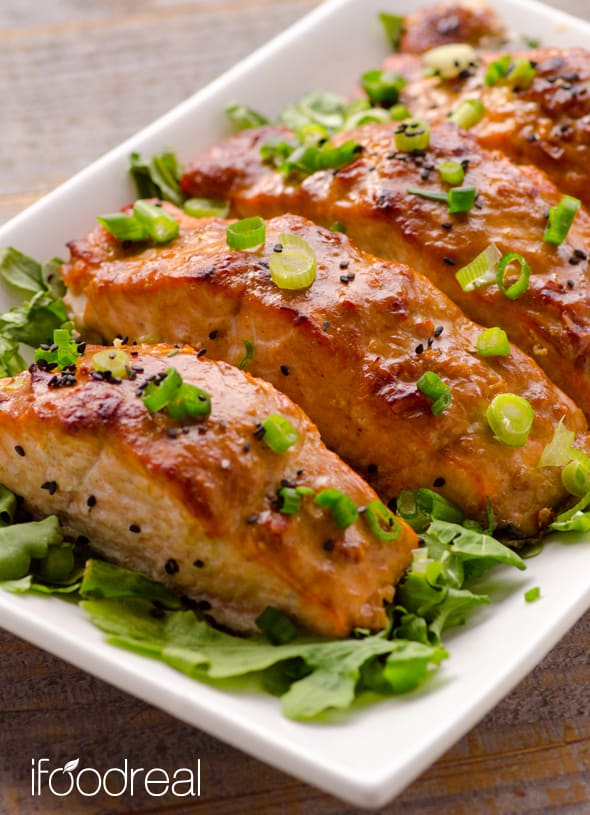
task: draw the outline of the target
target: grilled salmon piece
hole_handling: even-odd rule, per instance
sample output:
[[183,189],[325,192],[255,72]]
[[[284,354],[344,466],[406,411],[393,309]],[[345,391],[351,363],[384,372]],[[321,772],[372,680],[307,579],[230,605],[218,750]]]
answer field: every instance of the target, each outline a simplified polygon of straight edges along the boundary
[[404,17],[403,33],[400,42],[399,51],[405,53],[419,54],[433,47],[453,43],[466,43],[480,47],[489,47],[492,43],[496,44],[505,37],[505,29],[500,19],[492,8],[481,3],[441,3],[418,9]]
[[536,66],[534,78],[529,88],[515,88],[501,80],[490,87],[483,81],[489,64],[503,55],[497,53],[480,54],[478,68],[452,80],[424,76],[424,63],[420,57],[408,55],[392,55],[386,62],[387,69],[402,75],[409,81],[402,93],[402,99],[414,115],[434,123],[443,122],[462,100],[478,97],[485,105],[485,116],[471,131],[485,149],[500,149],[512,160],[520,164],[530,164],[540,167],[561,191],[578,197],[590,208],[590,186],[587,181],[590,162],[590,52],[582,48],[561,49],[544,48],[531,51],[516,52],[510,56],[531,61]]
[[[547,379],[534,362],[514,347],[509,357],[482,358],[474,349],[481,330],[425,278],[404,265],[380,261],[356,249],[344,234],[327,231],[299,217],[286,215],[267,222],[265,246],[253,252],[229,250],[226,241],[227,221],[216,219],[191,219],[169,205],[181,223],[180,236],[166,247],[124,247],[98,226],[87,238],[70,244],[71,261],[62,268],[72,314],[82,331],[100,332],[109,339],[124,331],[132,339],[192,343],[209,356],[239,364],[245,357],[244,341],[251,343],[253,352],[247,370],[275,384],[306,410],[318,426],[326,443],[369,479],[385,501],[397,496],[402,488],[434,487],[472,516],[485,522],[487,498],[503,533],[514,538],[534,536],[550,521],[551,511],[566,497],[557,471],[537,468],[538,459],[562,416],[570,429],[585,431],[584,415]],[[285,232],[303,237],[314,250],[317,262],[317,278],[308,290],[280,290],[269,277],[269,259]],[[521,448],[507,447],[495,439],[486,421],[486,410],[493,396],[512,391],[530,400],[536,415],[529,442]],[[452,404],[442,414],[433,416],[432,402],[419,391],[416,383],[427,370],[436,373],[452,390]]]
[[[534,358],[545,371],[590,416],[590,285],[587,254],[590,243],[590,215],[580,209],[566,239],[559,247],[543,241],[548,209],[562,200],[559,190],[536,168],[516,166],[501,153],[482,150],[473,136],[450,123],[433,128],[429,150],[410,153],[396,151],[392,126],[374,124],[340,135],[335,140],[353,138],[364,148],[358,160],[337,171],[319,171],[301,180],[288,180],[260,157],[260,146],[271,139],[288,137],[288,131],[274,127],[245,131],[209,149],[189,166],[181,183],[188,194],[230,199],[233,214],[240,216],[255,214],[270,217],[286,211],[299,213],[327,227],[340,221],[355,244],[374,254],[406,263],[425,275],[480,324],[504,327],[513,342]],[[532,271],[528,290],[515,301],[505,297],[495,283],[464,293],[455,274],[493,242],[502,253],[517,252],[527,259]],[[448,190],[435,167],[441,160],[459,160],[467,168],[464,184],[478,189],[477,203],[469,213],[449,214],[446,203],[408,194],[409,189],[440,193]]]
[[[327,509],[314,504],[313,496],[303,497],[299,513],[289,515],[279,512],[278,491],[284,484],[310,487],[314,493],[333,486],[349,496],[356,506],[366,506],[377,498],[372,489],[323,444],[315,427],[298,407],[271,386],[227,364],[201,360],[192,349],[182,349],[171,359],[171,346],[129,348],[132,378],[116,382],[96,378],[91,359],[99,348],[91,346],[77,362],[74,376],[45,370],[35,365],[15,378],[0,381],[0,482],[25,498],[26,506],[37,515],[57,514],[68,535],[89,537],[92,548],[112,561],[144,573],[195,599],[215,620],[237,630],[254,630],[254,619],[269,605],[280,608],[312,633],[343,636],[357,626],[379,629],[387,623],[383,603],[392,599],[394,586],[408,565],[417,537],[401,520],[397,540],[380,541],[362,516],[345,530],[338,527]],[[142,384],[173,366],[186,382],[205,390],[212,398],[209,418],[183,426],[160,413],[149,413],[140,397]],[[257,424],[275,413],[287,419],[299,433],[297,442],[283,453],[274,452],[265,442]]]

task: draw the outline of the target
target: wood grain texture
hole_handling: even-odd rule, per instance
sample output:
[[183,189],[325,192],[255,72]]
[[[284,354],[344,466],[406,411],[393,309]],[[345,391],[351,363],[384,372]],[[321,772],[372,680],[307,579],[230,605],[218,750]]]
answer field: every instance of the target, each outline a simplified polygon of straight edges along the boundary
[[[176,104],[313,6],[318,0],[142,0],[105,0],[101,3],[81,3],[77,0],[1,0],[0,7],[0,223],[114,145]],[[85,764],[104,769],[121,764],[126,756],[134,766],[175,768],[201,756],[203,797],[193,805],[178,799],[78,799],[67,808],[78,815],[108,815],[135,812],[147,815],[353,815],[359,811],[247,756],[15,638],[0,631],[0,815],[51,815],[67,811],[61,800],[30,797],[30,758],[48,755],[60,761],[83,755]],[[590,617],[588,613],[514,692],[381,813],[385,815],[585,815],[590,811]],[[560,0],[552,4],[590,18],[590,0]]]

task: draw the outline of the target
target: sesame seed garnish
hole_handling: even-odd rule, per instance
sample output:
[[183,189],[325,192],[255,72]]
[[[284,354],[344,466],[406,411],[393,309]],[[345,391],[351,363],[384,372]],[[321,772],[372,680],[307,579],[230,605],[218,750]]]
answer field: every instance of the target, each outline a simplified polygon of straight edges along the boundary
[[416,354],[422,354],[424,350],[424,345],[421,343],[416,346],[415,351]]
[[368,466],[367,471],[369,475],[374,475],[377,473],[378,469],[378,465],[374,463],[370,463]]
[[248,525],[253,525],[257,523],[259,519],[259,515],[257,514],[251,514],[246,520]]
[[24,450],[22,446],[18,445],[15,445],[14,448],[15,452],[20,456],[23,457],[26,455]]
[[89,495],[87,499],[87,506],[91,508],[95,506],[97,502],[97,498],[93,495]]
[[194,566],[197,568],[203,568],[205,564],[204,565],[204,561],[200,559],[196,559],[193,563],[193,567]]
[[344,260],[340,262],[339,267],[340,269],[344,270],[348,268],[349,266],[349,262],[348,260]]
[[585,252],[579,249],[575,249],[573,254],[578,258],[582,260],[587,260],[588,256]]
[[283,364],[280,366],[280,370],[281,372],[284,376],[288,376],[290,372],[290,370],[288,366]]
[[444,326],[440,325],[436,327],[434,331],[434,337],[438,338],[443,332],[444,330]]
[[249,441],[245,442],[242,448],[242,450],[244,453],[248,453],[250,451],[251,447]]
[[46,481],[41,485],[41,489],[48,491],[50,495],[54,495],[58,489],[57,481]]
[[283,245],[280,243],[278,243],[273,246],[273,252],[278,253],[279,253],[283,252]]
[[180,435],[182,431],[178,428],[174,427],[167,427],[166,432],[167,436],[171,438],[176,438]]
[[334,542],[332,539],[328,539],[323,542],[323,549],[328,552],[332,551],[334,548]]
[[201,348],[197,353],[197,357],[200,358],[206,355],[207,354],[207,350],[204,346],[204,348]]
[[323,324],[322,328],[325,332],[326,331],[330,328],[330,323],[329,321],[325,321]]
[[446,230],[452,230],[453,226],[452,223],[448,222],[445,222],[441,224],[442,228]]
[[436,487],[442,487],[445,485],[446,481],[444,477],[437,477],[433,482],[433,486]]
[[168,575],[173,575],[179,571],[179,567],[177,561],[171,558],[166,561],[165,566],[165,570]]
[[344,284],[348,284],[349,282],[349,280],[348,275],[341,275],[339,278],[340,282]]
[[208,335],[208,337],[210,340],[214,340],[217,338],[218,334],[218,330],[217,329],[211,330]]
[[129,531],[133,533],[137,534],[141,532],[141,529],[139,525],[135,523],[134,523],[129,526]]
[[253,436],[258,439],[262,439],[264,437],[266,430],[262,424],[261,423],[257,423],[256,428],[253,433]]
[[454,266],[456,263],[454,259],[448,256],[445,256],[443,259],[444,263],[451,266]]
[[574,281],[570,279],[568,279],[566,283],[566,284],[569,289],[573,289],[575,285]]
[[581,259],[577,257],[573,256],[571,256],[568,260],[568,264],[575,266],[580,264],[581,263]]

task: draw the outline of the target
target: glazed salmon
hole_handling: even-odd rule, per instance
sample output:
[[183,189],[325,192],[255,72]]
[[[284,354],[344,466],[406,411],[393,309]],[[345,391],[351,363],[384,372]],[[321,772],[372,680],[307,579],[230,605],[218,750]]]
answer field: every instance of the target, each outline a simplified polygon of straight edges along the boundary
[[[380,541],[362,516],[345,530],[338,527],[327,509],[314,503],[313,495],[326,488],[339,488],[357,507],[366,507],[378,498],[365,482],[324,446],[314,425],[290,400],[269,385],[229,365],[203,360],[192,350],[161,346],[128,348],[131,377],[118,380],[93,371],[93,356],[100,348],[89,347],[70,372],[50,371],[36,365],[13,379],[0,380],[0,481],[25,499],[26,506],[37,515],[57,514],[67,534],[88,538],[93,549],[114,562],[145,573],[197,601],[198,607],[217,621],[237,630],[253,630],[255,617],[270,605],[280,608],[309,631],[325,635],[346,636],[356,625],[378,630],[386,624],[384,604],[392,599],[394,586],[409,563],[417,537],[399,520],[396,540]],[[183,381],[203,389],[211,398],[210,416],[184,425],[161,413],[149,413],[140,396],[146,383],[172,367],[181,374]],[[298,440],[285,452],[275,452],[264,440],[259,424],[271,414],[286,418],[298,432]],[[284,485],[309,487],[312,494],[302,498],[299,512],[283,515],[277,493]]]
[[[124,331],[132,340],[191,342],[206,356],[246,365],[248,370],[281,388],[313,418],[327,444],[367,478],[386,502],[397,496],[402,488],[433,487],[484,523],[488,498],[502,534],[516,539],[535,535],[549,522],[553,510],[566,497],[557,470],[537,468],[539,458],[562,416],[570,429],[585,432],[584,415],[547,379],[534,362],[514,347],[509,357],[481,357],[474,348],[481,330],[425,278],[401,264],[380,261],[354,248],[347,236],[323,229],[297,216],[285,215],[266,223],[266,245],[255,251],[230,251],[225,240],[228,222],[218,219],[193,219],[168,206],[181,223],[180,237],[163,247],[140,245],[124,247],[99,226],[84,239],[70,243],[71,260],[62,268],[72,314],[82,331],[99,333],[110,339]],[[318,277],[308,289],[290,292],[278,288],[269,276],[269,257],[279,248],[284,233],[302,236],[315,252]],[[528,442],[521,448],[508,447],[496,440],[487,423],[486,410],[493,396],[510,391],[529,399],[536,416]],[[433,416],[432,403],[417,387],[418,380],[430,370],[452,389],[452,402],[444,412]],[[251,354],[245,355],[245,343],[251,344]]]
[[[590,245],[590,215],[580,209],[564,242],[559,247],[543,241],[548,209],[560,203],[561,193],[538,169],[513,165],[502,153],[483,150],[473,136],[450,123],[433,128],[428,150],[407,153],[395,149],[394,126],[373,124],[337,136],[335,140],[352,138],[363,148],[359,158],[344,168],[317,172],[302,179],[288,179],[260,158],[260,147],[272,139],[285,139],[290,133],[274,126],[245,131],[214,146],[191,163],[181,181],[187,194],[230,199],[233,214],[240,216],[255,214],[271,217],[285,211],[297,212],[327,227],[339,221],[357,245],[373,254],[406,263],[426,275],[474,320],[485,325],[503,327],[513,341],[536,360],[554,382],[567,393],[590,415],[590,282],[588,276],[588,249]],[[532,271],[528,290],[516,300],[506,298],[495,283],[465,292],[456,280],[456,273],[494,242],[502,254],[516,252],[526,258]],[[450,215],[445,202],[428,200],[407,191],[413,188],[425,193],[446,193],[449,187],[441,181],[436,166],[449,158],[463,163],[466,169],[464,185],[476,187],[478,198],[470,212]]]
[[424,76],[424,63],[420,57],[405,55],[392,55],[386,62],[387,69],[404,76],[408,82],[401,95],[413,115],[433,123],[442,122],[464,99],[479,98],[485,106],[485,116],[471,129],[480,145],[487,149],[500,149],[514,162],[539,166],[561,191],[577,197],[590,207],[590,186],[588,182],[588,168],[590,164],[590,52],[582,48],[561,49],[544,48],[538,50],[513,53],[513,59],[526,59],[535,66],[535,75],[529,88],[523,88],[500,81],[491,86],[486,85],[484,78],[489,65],[503,55],[496,53],[479,54],[477,68],[451,80]]
[[429,49],[437,46],[461,42],[480,47],[487,47],[503,39],[505,35],[504,26],[494,10],[490,7],[481,3],[442,3],[418,9],[404,17],[403,33],[400,42],[399,51],[405,53],[420,54]]

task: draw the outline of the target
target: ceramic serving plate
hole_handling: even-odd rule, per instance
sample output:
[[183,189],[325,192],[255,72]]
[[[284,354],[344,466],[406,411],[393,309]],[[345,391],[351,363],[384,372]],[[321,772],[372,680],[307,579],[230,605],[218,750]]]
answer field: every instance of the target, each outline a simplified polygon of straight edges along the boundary
[[[113,684],[226,741],[322,789],[364,808],[378,807],[386,803],[457,740],[533,668],[590,605],[590,540],[554,537],[524,573],[496,572],[492,605],[479,612],[468,625],[446,641],[452,655],[428,687],[417,693],[360,708],[327,724],[300,724],[285,719],[275,698],[243,692],[225,692],[195,682],[164,665],[104,644],[101,633],[89,623],[81,610],[57,599],[0,593],[0,622],[3,627]],[[95,222],[96,213],[115,210],[134,197],[127,173],[129,153],[135,149],[149,155],[171,146],[184,162],[227,132],[222,108],[235,99],[274,115],[288,102],[317,87],[347,94],[362,71],[380,64],[387,47],[376,13],[385,10],[404,15],[424,0],[331,0],[180,106],[96,162],[0,229],[0,246],[13,245],[41,260],[64,253],[65,242],[86,232]],[[587,45],[590,41],[590,25],[530,0],[496,0],[495,7],[514,30],[556,45]],[[527,604],[523,595],[532,586],[541,586],[542,600]],[[12,303],[0,292],[0,308],[5,309]]]

